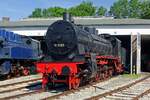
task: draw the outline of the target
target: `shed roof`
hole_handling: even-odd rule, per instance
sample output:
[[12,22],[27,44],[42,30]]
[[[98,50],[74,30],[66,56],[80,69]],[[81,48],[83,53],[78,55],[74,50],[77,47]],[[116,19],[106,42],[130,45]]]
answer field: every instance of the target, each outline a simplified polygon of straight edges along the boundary
[[[115,19],[99,18],[94,18],[88,17],[90,18],[84,18],[77,17],[73,19],[75,20],[73,21],[77,24],[82,25],[150,25],[150,20],[146,19]],[[39,18],[33,19],[35,18],[30,19],[30,18],[28,19],[24,19],[17,21],[0,21],[0,27],[34,27],[39,26],[41,27],[48,26],[54,22],[58,20],[60,20],[63,18],[51,18],[47,19]]]

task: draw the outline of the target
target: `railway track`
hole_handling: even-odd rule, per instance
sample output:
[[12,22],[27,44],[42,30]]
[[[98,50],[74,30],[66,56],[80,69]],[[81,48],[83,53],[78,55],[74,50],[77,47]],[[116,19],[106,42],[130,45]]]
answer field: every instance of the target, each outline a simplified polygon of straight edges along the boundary
[[35,86],[41,85],[41,78],[37,77],[38,78],[30,78],[29,76],[29,79],[24,79],[24,81],[22,77],[22,80],[16,81],[17,82],[12,82],[12,80],[7,81],[9,80],[5,81],[7,82],[3,81],[5,83],[10,81],[10,83],[4,84],[0,84],[0,100],[3,100],[10,99],[16,96],[16,97],[20,95],[12,95],[10,94],[16,91],[19,91],[32,88],[33,87],[37,87]]
[[36,78],[38,79],[27,80],[19,82],[11,83],[6,84],[2,85],[0,85],[0,88],[4,88],[10,86],[12,86],[25,83],[35,82],[41,80],[41,78]]
[[[135,79],[129,78],[123,78],[122,76],[118,78],[119,77],[112,79],[102,82],[98,83],[89,85],[82,87],[77,90],[66,91],[63,93],[56,95],[52,96],[42,99],[43,100],[51,100],[55,99],[60,100],[71,100],[69,99],[74,100],[99,100],[97,99],[102,100],[100,99],[108,100],[112,100],[113,98],[110,99],[106,98],[102,98],[107,94],[108,96],[108,94],[113,92],[114,93],[122,91],[123,88],[120,87],[124,87],[124,90],[126,86],[126,89],[130,87],[132,85],[137,84],[144,81],[145,80],[149,79],[150,76],[146,76],[148,75]],[[135,98],[131,98],[137,100],[136,98],[141,96],[141,94],[137,95],[136,94]],[[145,94],[144,92],[146,92],[146,89],[143,88],[143,95]],[[116,98],[113,100],[123,100],[123,98],[117,99]],[[95,96],[99,96],[102,95],[102,97],[100,98]],[[150,87],[150,86],[148,86],[146,87]],[[127,100],[127,99],[128,98],[124,99]]]
[[[32,91],[27,91],[12,95],[8,96],[7,96],[0,98],[0,100],[6,100],[15,99],[19,99],[24,98],[24,97],[28,99],[29,96],[36,97],[38,97],[35,95],[39,95],[48,93],[48,95],[44,97],[41,98],[42,100],[53,99],[60,96],[67,95],[67,94],[79,91],[81,89],[87,88],[91,86],[92,85],[87,85],[80,88],[76,90],[66,90],[66,86],[65,88],[60,85],[61,86],[57,86],[56,89],[56,91],[60,91],[58,92],[52,92],[55,90],[50,90],[46,92],[40,88]],[[16,91],[20,90],[19,91],[23,89],[24,88],[26,87],[20,87],[22,88],[17,88],[10,91],[9,90],[5,92],[11,92],[16,90]],[[34,85],[31,86],[31,85],[27,87],[31,87],[36,85],[34,84]],[[97,83],[92,83],[95,84]],[[1,93],[3,93],[2,91]]]
[[150,90],[146,90],[148,91],[145,91],[144,96],[142,93],[141,96],[139,98],[139,100],[149,100],[150,96]]
[[[35,84],[32,83],[31,85],[19,87],[20,88],[16,88],[9,90],[5,90],[0,93],[0,98],[0,100],[13,100],[11,99],[16,100],[18,100],[19,98],[19,100],[25,97],[26,99],[25,100],[30,98],[27,97],[31,96],[33,100],[33,97],[38,97],[36,96],[32,96],[34,95],[38,95],[45,94],[47,91],[48,95],[53,95],[51,96],[56,95],[62,93],[67,90],[63,89],[60,88],[62,88],[62,86],[61,85],[56,87],[58,90],[60,89],[62,90],[62,92],[56,93],[54,92],[53,94],[53,90],[46,91],[42,89],[41,84],[41,82],[37,82],[39,83],[33,83]],[[3,94],[3,97],[1,97],[2,96]],[[13,92],[15,93],[12,93]]]
[[[96,96],[90,95],[87,96],[93,96],[88,98],[86,97],[81,98],[82,99],[93,100],[101,99],[112,100],[112,98],[107,98],[110,96],[114,96],[114,98],[116,94],[123,93],[127,92],[127,89],[134,86],[138,84],[144,84],[143,87],[147,86],[147,90],[143,88],[143,92],[136,95],[132,99],[136,100],[147,93],[149,93],[148,87],[150,87],[148,84],[150,81],[150,76],[148,76],[137,80],[133,82],[129,82],[131,83],[123,87],[122,86],[119,88],[113,89],[110,91],[109,92],[102,89],[105,87],[109,84],[111,84],[121,79],[123,80],[121,81],[132,81],[132,79],[128,80],[126,79],[122,79],[122,77],[118,78],[115,78],[115,77],[106,81],[107,80],[103,80],[103,82],[97,82],[84,86],[83,86],[76,90],[66,90],[66,88],[60,86],[60,88],[58,85],[57,89],[46,91],[42,90],[41,87],[40,82],[38,85],[38,83],[34,85],[34,84],[28,86],[23,88],[23,87],[17,90],[18,89],[10,91],[7,91],[4,93],[3,92],[0,92],[0,95],[2,93],[3,97],[0,96],[0,99],[1,100],[11,100],[9,99],[18,100],[33,100],[37,99],[42,100],[61,99],[70,100],[70,99],[74,100],[78,99],[78,97],[80,98],[80,96],[82,97],[82,95],[86,96],[87,95],[83,92],[86,90],[87,92],[100,92],[97,90],[101,90],[104,92],[99,95],[94,95]],[[6,92],[7,93],[10,92],[15,92],[14,94],[9,95],[5,95]],[[79,95],[81,92],[81,95],[79,96],[76,96],[77,94]],[[132,97],[131,94],[128,93],[130,97]],[[96,84],[101,84],[101,88],[99,85]],[[36,88],[36,85],[38,86],[40,87]],[[91,91],[88,89],[91,89],[92,87],[92,90]],[[120,99],[123,100],[123,97]],[[74,98],[74,94],[76,98]],[[17,92],[15,91],[19,91]],[[101,94],[101,98],[100,96]],[[116,100],[115,98],[114,100]],[[132,94],[132,91],[131,92]],[[71,97],[73,98],[70,98]]]
[[[17,91],[15,90],[20,90],[26,88],[34,87],[35,86],[43,84],[40,82],[40,81],[36,83],[34,83],[35,82],[37,81],[32,81],[33,83],[31,84],[30,83],[32,82],[25,83],[23,86],[17,86],[19,87],[12,85],[15,87],[11,89],[8,88],[10,87],[4,86],[8,89],[4,89],[0,91],[0,94],[3,93]],[[27,85],[28,84],[30,84],[31,85]],[[22,84],[23,84],[23,83],[22,82]]]
[[0,100],[7,100],[19,98],[23,96],[31,95],[43,92],[45,91],[41,89],[37,90],[24,93],[11,96],[0,98]]
[[141,97],[149,93],[150,93],[150,76],[148,76],[146,77],[131,83],[124,86],[120,87],[117,88],[101,94],[94,96],[91,97],[86,99],[87,100],[100,100],[98,99],[103,100],[137,100]]
[[67,90],[62,93],[48,97],[41,99],[44,100],[52,100],[59,99],[59,97],[71,94],[72,93],[74,93],[80,91],[82,89],[84,89],[90,87],[90,85],[85,85],[87,86],[80,87],[79,89],[73,90],[74,89],[70,90]]
[[[15,100],[19,100],[21,99],[26,100],[27,99],[32,100],[28,98],[30,98],[30,97],[34,100],[36,99],[37,100],[37,99],[42,100],[44,98],[48,98],[46,96],[54,96],[61,94],[67,91],[66,90],[64,87],[63,89],[61,85],[60,85],[56,87],[58,91],[60,89],[62,90],[57,93],[53,91],[55,90],[52,90],[46,91],[41,88],[31,91],[25,91],[23,94],[23,92],[19,94],[14,95],[1,98],[0,99],[1,100],[13,100],[11,99]],[[37,96],[42,95],[44,94],[45,96],[43,97],[41,97],[41,98]]]
[[94,82],[90,84],[88,84],[84,86],[77,88],[79,89],[73,90],[75,89],[69,90],[67,90],[62,93],[52,96],[47,97],[42,99],[43,100],[53,100],[58,99],[62,96],[66,96],[70,94],[78,92],[90,87],[92,87],[97,88],[93,85],[95,85],[101,82],[107,81],[107,80],[111,78],[107,78],[107,79],[95,82]]

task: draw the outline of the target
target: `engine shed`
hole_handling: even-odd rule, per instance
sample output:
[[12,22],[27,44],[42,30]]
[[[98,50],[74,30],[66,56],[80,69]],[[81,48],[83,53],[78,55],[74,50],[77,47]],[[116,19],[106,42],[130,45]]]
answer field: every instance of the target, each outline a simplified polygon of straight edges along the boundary
[[[150,53],[149,49],[150,37],[150,20],[140,19],[116,19],[105,17],[107,18],[98,17],[92,18],[94,17],[74,17],[74,20],[75,24],[82,25],[83,25],[86,27],[93,27],[97,29],[98,34],[110,34],[118,37],[122,42],[122,44],[126,51],[126,61],[125,65],[127,69],[128,70],[132,69],[130,67],[132,63],[132,61],[135,61],[134,63],[138,63],[138,67],[137,65],[132,68],[133,71],[134,69],[136,73],[145,72],[150,72]],[[41,41],[42,46],[41,46],[43,50],[45,50],[44,37],[45,34],[49,25],[51,25],[54,21],[63,19],[61,18],[53,18],[43,19],[39,18],[41,19],[24,19],[16,21],[4,20],[2,19],[0,22],[0,27],[4,29],[8,30],[24,35],[30,36],[36,39]],[[131,53],[133,46],[131,38],[132,33],[133,34],[140,34],[140,40],[138,40],[138,43],[142,43],[135,49],[137,50],[139,46],[140,48],[140,52],[136,53],[139,54],[131,58]],[[135,60],[138,58],[140,60]]]

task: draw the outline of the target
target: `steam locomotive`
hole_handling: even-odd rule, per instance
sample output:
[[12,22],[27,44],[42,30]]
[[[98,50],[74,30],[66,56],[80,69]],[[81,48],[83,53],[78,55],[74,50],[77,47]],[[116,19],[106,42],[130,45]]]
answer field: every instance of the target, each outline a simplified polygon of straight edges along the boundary
[[43,79],[42,83],[43,88],[49,87],[50,85],[53,86],[58,83],[64,83],[68,85],[69,89],[75,89],[79,87],[79,86],[91,81],[95,81],[107,78],[115,74],[118,74],[123,72],[123,66],[121,62],[121,42],[120,40],[116,38],[106,34],[100,35],[97,34],[95,29],[81,26],[77,26],[73,21],[70,14],[66,13],[65,13],[63,17],[63,20],[59,20],[50,25],[48,29],[45,37],[45,41],[47,45],[47,51],[44,55],[44,59],[36,63],[37,70],[38,72],[43,74]]
[[[40,47],[40,42],[32,39],[30,37],[24,36],[18,34],[12,33],[14,32],[7,31],[3,29],[0,29],[0,76],[5,76],[9,78],[13,76],[28,75],[31,71],[35,73],[36,71],[34,64],[34,62],[40,59],[41,52]],[[33,70],[34,68],[34,72]]]

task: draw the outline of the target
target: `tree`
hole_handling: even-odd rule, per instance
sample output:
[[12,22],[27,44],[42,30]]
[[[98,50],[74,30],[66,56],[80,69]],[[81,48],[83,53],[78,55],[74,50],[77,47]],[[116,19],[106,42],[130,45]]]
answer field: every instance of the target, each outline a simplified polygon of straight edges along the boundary
[[147,0],[148,1],[144,0],[146,1],[143,1],[141,5],[141,8],[142,12],[141,10],[142,14],[141,12],[141,18],[146,19],[150,19],[150,1]]
[[96,8],[95,8],[91,2],[83,1],[80,5],[73,7],[69,8],[68,11],[74,16],[91,16],[95,15]]
[[[150,0],[117,0],[110,8],[109,14],[113,15],[117,18],[127,18],[125,17],[134,18],[139,18],[150,19]],[[42,17],[46,18],[49,17],[58,17],[62,16],[63,12],[69,11],[73,16],[92,16],[96,14],[97,13],[99,16],[104,16],[107,10],[106,8],[102,7],[102,6],[98,8],[97,12],[96,11],[96,7],[94,6],[93,6],[92,2],[87,1],[83,1],[82,3],[76,6],[72,7],[68,9],[63,8],[59,7],[51,7],[46,9],[36,8],[29,17],[37,18]]]
[[[69,12],[74,16],[90,16],[95,15],[96,8],[93,6],[92,2],[84,1],[82,3],[77,6],[69,8],[68,11],[68,12]],[[36,18],[41,17],[45,17],[45,18],[53,16],[51,17],[58,17],[62,16],[65,11],[67,11],[65,8],[57,7],[52,7],[45,9],[41,10],[40,8],[37,8],[33,11],[31,16],[28,17],[38,17]]]
[[102,6],[98,8],[97,14],[100,16],[104,16],[107,11],[107,9]]
[[59,17],[63,15],[63,11],[64,13],[66,10],[66,9],[59,7],[49,7],[51,8],[43,9],[43,10],[40,8],[36,8],[29,17],[36,18],[42,17],[46,18],[49,17]]
[[114,6],[111,6],[110,11],[115,17],[119,18],[123,18],[129,15],[129,5],[128,0],[119,0],[112,5]]
[[118,18],[123,18],[127,16],[130,18],[139,18],[150,19],[150,1],[148,0],[119,0],[112,5],[114,6],[111,6],[110,11],[112,14]]
[[46,18],[49,17],[48,10],[47,9],[43,9],[42,13],[42,17]]
[[139,18],[141,13],[141,9],[140,8],[141,4],[140,4],[139,0],[130,0],[129,3],[129,8],[130,6],[129,11],[129,17],[132,18]]
[[50,7],[52,8],[48,8],[47,11],[47,15],[48,17],[52,16],[55,17],[59,17],[63,15],[63,12],[67,11],[66,10],[66,9],[59,7]]
[[35,8],[35,10],[31,13],[33,14],[28,17],[37,18],[42,17],[42,12],[41,8]]

